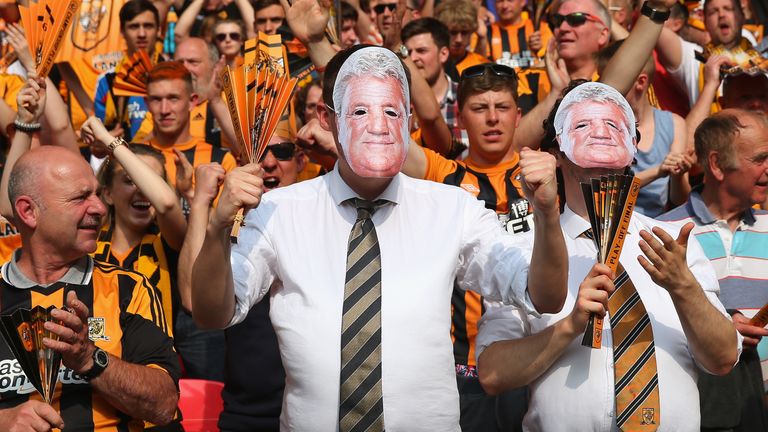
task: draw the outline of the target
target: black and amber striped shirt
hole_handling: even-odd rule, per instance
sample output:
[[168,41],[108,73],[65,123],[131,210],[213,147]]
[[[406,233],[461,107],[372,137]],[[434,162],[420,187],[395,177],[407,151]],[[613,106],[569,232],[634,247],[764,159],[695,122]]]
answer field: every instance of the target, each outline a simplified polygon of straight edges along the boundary
[[174,311],[178,308],[180,301],[176,289],[178,258],[179,253],[166,243],[156,225],[151,227],[148,233],[143,236],[140,243],[124,254],[117,254],[113,251],[111,242],[113,231],[113,227],[101,231],[98,238],[96,251],[92,255],[94,259],[140,273],[147,278],[151,285],[157,289],[166,320],[168,322],[169,334],[172,335]]
[[[67,292],[74,290],[89,309],[89,332],[91,340],[99,347],[122,360],[166,371],[177,384],[181,370],[171,340],[167,332],[167,325],[160,302],[155,290],[142,275],[113,265],[89,259],[93,268],[86,271],[82,280],[75,283],[57,282],[48,286],[15,287],[6,280],[8,263],[3,268],[3,277],[0,281],[0,312],[5,315],[19,308],[29,309],[38,305],[62,307]],[[61,416],[68,430],[137,431],[144,429],[144,423],[129,417],[115,408],[93,390],[87,381],[62,365],[52,405]],[[22,371],[6,344],[0,345],[0,409],[14,407],[31,399],[42,400]]]
[[[427,161],[427,169],[424,179],[460,187],[484,202],[486,208],[493,210],[504,220],[508,219],[511,205],[528,207],[527,202],[523,196],[520,178],[519,156],[517,154],[511,159],[491,168],[480,168],[474,165],[471,160],[457,161],[444,158],[432,150],[423,148]],[[477,324],[484,311],[482,297],[477,293],[454,287],[452,298],[452,319],[451,334],[454,346],[455,362],[460,365],[476,366],[475,353],[475,342],[478,331]]]

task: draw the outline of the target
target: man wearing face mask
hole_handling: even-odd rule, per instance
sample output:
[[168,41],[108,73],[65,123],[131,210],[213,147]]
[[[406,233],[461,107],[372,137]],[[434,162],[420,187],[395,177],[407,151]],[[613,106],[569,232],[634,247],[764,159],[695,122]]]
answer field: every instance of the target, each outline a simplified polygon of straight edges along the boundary
[[[569,256],[569,294],[562,312],[533,318],[511,306],[491,305],[481,320],[477,339],[478,375],[486,391],[492,394],[530,384],[529,409],[523,423],[523,430],[594,431],[632,430],[699,431],[699,405],[696,378],[697,367],[717,375],[729,372],[737,360],[742,338],[735,330],[717,296],[719,288],[713,271],[697,240],[687,241],[693,224],[683,226],[678,236],[676,228],[633,212],[616,274],[603,264],[595,263],[596,250],[580,183],[611,174],[624,174],[636,151],[634,114],[625,99],[614,89],[601,83],[579,84],[567,94],[549,117],[547,138],[541,146],[555,154],[564,180],[564,211],[560,218]],[[604,317],[601,349],[591,349],[580,345],[591,313]]]
[[[239,323],[254,304],[270,294],[271,318],[277,335],[287,377],[280,430],[364,430],[459,431],[459,407],[450,335],[450,301],[454,283],[532,314],[558,311],[563,300],[567,270],[562,235],[556,228],[557,213],[553,163],[545,164],[525,178],[526,189],[537,207],[540,230],[536,231],[538,248],[527,252],[525,244],[501,233],[496,216],[473,197],[457,188],[413,179],[398,173],[406,156],[409,97],[407,72],[393,52],[379,47],[359,46],[338,53],[327,65],[324,86],[324,105],[318,110],[321,124],[332,132],[340,155],[336,168],[323,177],[277,189],[262,197],[264,171],[256,164],[238,168],[224,180],[224,192],[208,225],[202,253],[193,268],[192,312],[199,325],[222,327]],[[235,246],[230,250],[230,228],[239,207],[250,208]]]

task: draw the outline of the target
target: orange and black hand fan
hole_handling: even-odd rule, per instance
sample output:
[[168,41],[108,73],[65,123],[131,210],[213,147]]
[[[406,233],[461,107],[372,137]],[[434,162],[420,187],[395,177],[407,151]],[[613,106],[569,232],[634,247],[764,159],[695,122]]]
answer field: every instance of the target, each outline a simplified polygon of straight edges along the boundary
[[146,95],[147,89],[147,77],[154,64],[145,50],[138,50],[130,57],[124,60],[120,67],[116,69],[113,91],[116,96],[142,96]]
[[46,77],[52,68],[58,51],[81,3],[83,0],[40,0],[31,2],[26,6],[19,5],[21,20],[36,67],[37,74],[41,77]]
[[[226,67],[222,73],[223,87],[228,107],[238,142],[250,164],[259,162],[283,115],[290,102],[297,80],[290,77],[282,47],[280,35],[268,35],[260,32],[258,39],[246,40],[243,65],[235,68]],[[243,220],[243,210],[236,217],[231,237],[235,243]]]

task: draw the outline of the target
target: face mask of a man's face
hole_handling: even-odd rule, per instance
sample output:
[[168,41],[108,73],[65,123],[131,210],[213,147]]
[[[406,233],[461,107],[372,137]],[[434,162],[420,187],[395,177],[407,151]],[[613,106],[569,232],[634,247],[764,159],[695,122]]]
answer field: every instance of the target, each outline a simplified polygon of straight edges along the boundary
[[[566,107],[556,113],[555,126],[558,131],[558,140],[561,149],[573,163],[583,168],[598,168],[621,169],[631,164],[636,152],[635,144],[632,138],[634,134],[634,127],[630,129],[628,125],[634,125],[634,118],[628,105],[618,92],[602,84],[596,83],[587,83],[582,86],[589,86],[598,93],[614,92],[626,106],[621,107],[611,100],[598,102],[588,98],[571,104],[570,102],[577,98],[575,90],[568,94],[560,105]],[[628,113],[633,118],[628,118]]]
[[[346,161],[355,173],[362,177],[374,177],[385,178],[392,177],[399,172],[405,160],[407,145],[409,141],[408,124],[408,113],[409,101],[403,95],[402,85],[398,79],[392,76],[382,77],[364,74],[342,79],[342,73],[347,73],[355,66],[348,64],[370,54],[389,56],[395,56],[390,51],[379,48],[365,48],[354,53],[347,61],[339,73],[336,84],[344,87],[336,89],[334,103],[338,110],[338,136]],[[396,66],[401,65],[397,59]]]

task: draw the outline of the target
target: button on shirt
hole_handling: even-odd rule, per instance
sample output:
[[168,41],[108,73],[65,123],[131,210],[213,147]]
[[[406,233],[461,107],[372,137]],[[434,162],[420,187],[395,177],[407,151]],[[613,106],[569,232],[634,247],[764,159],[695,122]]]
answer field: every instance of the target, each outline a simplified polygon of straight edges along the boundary
[[[527,266],[531,254],[528,239],[503,234],[494,213],[461,189],[432,182],[417,180],[398,174],[379,198],[391,202],[377,210],[373,216],[381,251],[382,283],[381,321],[382,331],[382,381],[385,426],[388,431],[459,431],[459,406],[450,333],[450,308],[454,280],[462,287],[536,314],[527,292]],[[276,332],[287,377],[280,430],[337,430],[339,401],[341,325],[348,237],[356,218],[356,209],[347,200],[356,196],[335,170],[325,176],[266,193],[259,207],[249,212],[231,256],[237,303],[232,325],[244,319],[250,307],[270,292],[270,317]]]
[[[604,323],[602,348],[598,350],[581,346],[581,337],[575,338],[551,367],[530,385],[531,392],[528,412],[524,420],[524,430],[536,431],[617,431],[615,416],[613,354],[609,315]],[[700,418],[698,390],[696,385],[697,369],[672,301],[666,290],[655,284],[635,258],[642,253],[638,245],[641,230],[650,231],[653,226],[660,226],[676,237],[678,229],[634,212],[629,226],[620,261],[630,276],[647,310],[653,330],[659,379],[661,418],[659,431],[698,431]],[[590,227],[589,223],[566,207],[561,217],[561,225],[569,255],[569,288],[565,304],[561,312],[556,314],[543,314],[538,318],[529,317],[514,308],[497,304],[490,306],[481,320],[477,343],[478,355],[493,342],[524,337],[541,331],[567,316],[573,309],[580,285],[596,260],[596,251],[593,241],[580,235]],[[698,243],[692,236],[689,241],[687,257],[689,267],[704,290],[707,298],[724,316],[729,317],[718,299],[719,288],[714,272]],[[740,335],[732,342],[740,347],[742,339]]]

